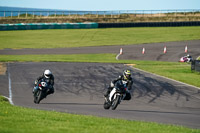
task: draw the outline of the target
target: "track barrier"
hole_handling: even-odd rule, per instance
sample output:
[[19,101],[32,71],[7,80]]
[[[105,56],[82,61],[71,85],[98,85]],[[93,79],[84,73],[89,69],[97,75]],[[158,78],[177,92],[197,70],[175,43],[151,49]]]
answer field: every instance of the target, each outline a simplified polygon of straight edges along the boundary
[[185,47],[185,53],[189,52],[188,51],[187,44]]
[[18,24],[0,24],[0,31],[11,30],[30,30],[47,29],[83,29],[98,28],[98,23],[20,23]]
[[165,45],[163,53],[165,54],[167,51],[167,50]]
[[124,54],[123,53],[122,48],[120,48],[120,55]]
[[89,23],[27,23],[9,24],[0,24],[0,31],[5,30],[29,30],[46,29],[80,29],[97,28],[115,28],[122,27],[120,28],[127,27],[169,27],[186,26],[200,26],[200,21],[193,21],[191,22],[144,22],[126,23]]
[[170,27],[185,26],[200,26],[200,21],[195,21],[189,22],[191,21],[186,22],[185,21],[181,22],[140,22],[124,23],[97,23],[99,24],[99,28],[112,28],[127,27]]
[[194,71],[200,72],[200,60],[193,60],[191,64],[191,70]]
[[142,53],[143,54],[145,54],[145,48],[143,46]]

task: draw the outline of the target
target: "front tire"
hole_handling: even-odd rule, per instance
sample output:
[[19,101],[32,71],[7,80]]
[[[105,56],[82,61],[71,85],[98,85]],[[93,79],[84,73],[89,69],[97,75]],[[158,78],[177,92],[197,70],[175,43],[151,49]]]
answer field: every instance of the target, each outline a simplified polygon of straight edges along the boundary
[[112,103],[112,110],[115,110],[116,109],[118,105],[120,100],[120,96],[118,94]]
[[39,104],[42,99],[42,91],[38,90],[35,95],[34,98],[34,103]]

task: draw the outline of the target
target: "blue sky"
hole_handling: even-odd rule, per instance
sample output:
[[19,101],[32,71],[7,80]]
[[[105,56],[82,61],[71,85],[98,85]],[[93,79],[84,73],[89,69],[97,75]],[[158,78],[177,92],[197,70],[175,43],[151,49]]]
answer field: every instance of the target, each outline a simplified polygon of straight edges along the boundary
[[200,0],[0,0],[0,6],[22,7],[34,8],[55,9],[76,10],[92,10],[96,11],[111,10],[154,10],[175,9],[200,9]]

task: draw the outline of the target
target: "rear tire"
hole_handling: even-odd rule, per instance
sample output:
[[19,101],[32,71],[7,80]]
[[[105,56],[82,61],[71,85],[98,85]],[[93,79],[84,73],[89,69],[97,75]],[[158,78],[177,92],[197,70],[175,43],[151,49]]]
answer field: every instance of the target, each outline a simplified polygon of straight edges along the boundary
[[110,107],[111,106],[110,103],[109,103],[105,101],[104,104],[104,109],[108,110]]

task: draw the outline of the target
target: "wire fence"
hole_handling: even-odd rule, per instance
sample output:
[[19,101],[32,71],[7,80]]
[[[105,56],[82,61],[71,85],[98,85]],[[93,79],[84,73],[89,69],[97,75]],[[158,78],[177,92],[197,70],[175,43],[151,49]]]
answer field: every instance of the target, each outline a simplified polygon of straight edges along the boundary
[[199,16],[200,14],[200,9],[188,9],[186,10],[127,10],[109,11],[56,11],[58,10],[52,11],[53,10],[49,11],[0,11],[0,16],[1,18],[12,17],[22,18],[35,17],[60,17],[78,16],[82,16],[101,17],[112,16],[129,15],[133,15],[141,17],[146,16],[185,16]]
[[3,21],[3,19],[56,19],[69,19],[65,21],[72,22],[82,22],[86,21],[99,22],[147,22],[157,22],[157,21],[161,22],[166,21],[164,22],[185,21],[200,21],[200,9],[188,9],[186,10],[126,10],[106,11],[69,11],[61,10],[63,11],[58,10],[42,11],[37,10],[33,11],[0,11],[0,21]]

